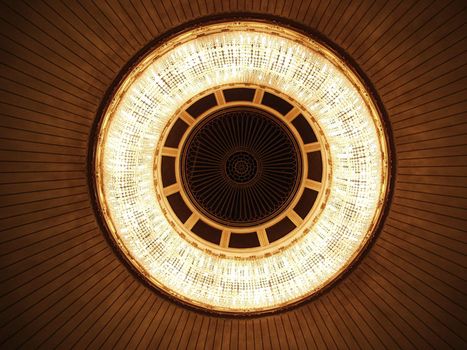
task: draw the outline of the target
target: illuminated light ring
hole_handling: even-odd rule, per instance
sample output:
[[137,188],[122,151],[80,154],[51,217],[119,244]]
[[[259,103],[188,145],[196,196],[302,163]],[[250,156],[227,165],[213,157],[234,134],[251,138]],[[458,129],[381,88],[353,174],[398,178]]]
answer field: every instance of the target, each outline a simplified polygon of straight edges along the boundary
[[[224,312],[261,312],[284,307],[317,293],[343,273],[367,245],[380,218],[388,189],[388,147],[378,110],[356,74],[331,50],[311,38],[281,26],[251,21],[236,21],[206,25],[176,36],[147,54],[122,82],[103,114],[96,146],[95,165],[95,184],[100,210],[113,239],[133,266],[154,285],[175,298],[194,306]],[[165,217],[156,194],[153,175],[155,149],[159,138],[168,121],[185,102],[201,92],[230,83],[240,83],[266,86],[279,90],[299,103],[316,119],[329,143],[332,166],[331,189],[318,220],[304,225],[302,238],[281,251],[260,258],[242,259],[212,255],[188,243],[182,236],[176,233]]]

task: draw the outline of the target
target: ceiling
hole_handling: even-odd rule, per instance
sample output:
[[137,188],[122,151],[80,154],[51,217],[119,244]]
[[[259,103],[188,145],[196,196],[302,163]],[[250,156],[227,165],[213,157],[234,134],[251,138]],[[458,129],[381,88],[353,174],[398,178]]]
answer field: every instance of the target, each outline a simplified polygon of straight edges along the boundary
[[[467,39],[467,15],[464,1],[307,1],[177,0],[121,2],[114,0],[70,2],[38,1],[26,3],[10,0],[0,4],[1,87],[0,92],[1,229],[0,242],[0,342],[2,348],[26,347],[157,348],[357,348],[465,348],[467,344],[466,310],[467,126]],[[153,38],[187,21],[213,14],[224,14],[241,11],[281,16],[315,29],[339,46],[353,58],[375,87],[385,107],[392,127],[396,162],[393,199],[382,229],[370,250],[345,278],[322,296],[285,312],[254,318],[227,318],[196,312],[165,299],[143,284],[116,255],[97,223],[88,190],[86,170],[88,139],[99,106],[108,88],[126,62]]]

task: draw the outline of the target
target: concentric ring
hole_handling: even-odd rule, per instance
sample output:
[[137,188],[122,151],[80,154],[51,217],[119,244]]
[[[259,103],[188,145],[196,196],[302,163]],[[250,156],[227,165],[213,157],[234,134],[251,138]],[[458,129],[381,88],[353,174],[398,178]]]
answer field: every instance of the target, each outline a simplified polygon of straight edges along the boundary
[[[280,308],[296,302],[321,290],[346,270],[367,244],[379,219],[387,191],[388,179],[387,141],[378,111],[361,81],[351,68],[326,46],[293,30],[272,24],[250,21],[236,21],[201,26],[174,37],[152,51],[126,76],[102,117],[95,164],[99,203],[111,235],[131,263],[154,285],[171,295],[192,305],[224,312],[257,312]],[[291,216],[297,223],[298,232],[292,239],[272,247],[264,255],[242,256],[215,254],[191,240],[167,214],[171,207],[158,188],[168,193],[174,190],[178,180],[174,171],[174,184],[165,186],[159,169],[173,161],[178,148],[157,145],[173,120],[180,115],[181,107],[199,95],[229,84],[249,84],[279,91],[299,105],[319,130],[316,136],[328,142],[327,159],[321,165],[329,167],[325,174],[331,174],[325,200],[320,207],[319,213],[301,220],[297,212]],[[309,143],[307,154],[308,164],[312,164],[314,146],[327,143]],[[315,179],[306,179],[310,187],[320,187]],[[301,118],[290,122],[300,128]],[[183,223],[191,222],[193,213]]]
[[[327,196],[331,170],[328,165],[327,144],[322,132],[311,116],[291,98],[269,88],[248,84],[230,84],[210,89],[190,99],[168,123],[160,138],[155,157],[156,189],[168,221],[173,223],[177,232],[193,245],[215,255],[241,258],[264,257],[288,246],[293,239],[303,235],[302,224],[318,217]],[[244,183],[232,181],[227,174],[227,160],[237,161],[236,155],[250,156],[257,169],[252,180]],[[199,164],[199,169],[195,169],[195,184],[192,180],[194,162]],[[192,144],[195,152],[189,157]]]

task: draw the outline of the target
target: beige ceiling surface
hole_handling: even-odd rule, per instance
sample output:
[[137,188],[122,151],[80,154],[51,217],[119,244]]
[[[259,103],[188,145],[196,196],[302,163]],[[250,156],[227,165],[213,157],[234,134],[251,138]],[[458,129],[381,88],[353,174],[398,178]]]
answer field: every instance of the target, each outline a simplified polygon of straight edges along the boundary
[[[0,6],[0,159],[1,163],[0,184],[0,348],[24,347],[159,348],[354,348],[466,348],[466,318],[467,118],[467,15],[464,1],[240,1],[156,1],[79,1],[5,1]],[[229,319],[190,311],[161,297],[139,281],[116,256],[97,224],[87,186],[86,162],[89,133],[102,98],[119,71],[132,56],[153,38],[178,25],[203,16],[240,11],[278,15],[316,29],[346,51],[358,64],[376,88],[387,111],[393,130],[397,162],[393,201],[383,228],[370,251],[347,277],[323,296],[289,311],[270,316]]]

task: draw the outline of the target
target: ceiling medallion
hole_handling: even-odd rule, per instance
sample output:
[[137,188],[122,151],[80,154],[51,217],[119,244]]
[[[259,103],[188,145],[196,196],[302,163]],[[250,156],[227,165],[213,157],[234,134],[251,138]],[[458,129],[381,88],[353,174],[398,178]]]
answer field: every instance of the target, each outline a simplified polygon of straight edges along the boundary
[[195,246],[214,255],[246,259],[259,258],[275,252],[303,234],[302,224],[315,218],[321,212],[320,207],[326,197],[331,168],[327,161],[327,145],[322,131],[309,113],[289,97],[271,88],[249,83],[231,83],[212,88],[195,96],[182,106],[166,124],[166,128],[162,132],[156,149],[154,170],[155,188],[168,221],[173,223],[174,230]]
[[361,253],[372,236],[379,221],[388,190],[389,169],[387,141],[378,109],[356,73],[327,46],[297,31],[275,24],[251,20],[237,20],[200,26],[176,35],[150,51],[127,72],[108,102],[100,119],[93,163],[94,185],[100,213],[113,241],[133,267],[154,286],[182,302],[205,309],[230,313],[255,313],[284,308],[319,292],[343,273]]

